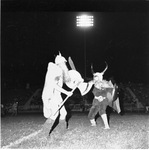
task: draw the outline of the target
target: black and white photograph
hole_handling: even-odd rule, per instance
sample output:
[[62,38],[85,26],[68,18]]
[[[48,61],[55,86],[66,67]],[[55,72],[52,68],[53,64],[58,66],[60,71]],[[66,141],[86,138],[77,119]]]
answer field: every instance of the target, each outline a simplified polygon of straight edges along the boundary
[[1,149],[149,149],[149,0],[1,0]]

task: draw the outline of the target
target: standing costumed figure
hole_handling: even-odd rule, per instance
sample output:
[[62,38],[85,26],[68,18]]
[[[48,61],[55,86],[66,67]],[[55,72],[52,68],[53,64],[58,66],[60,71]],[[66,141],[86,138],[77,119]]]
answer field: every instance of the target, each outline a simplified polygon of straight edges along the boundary
[[[52,131],[51,131],[56,119],[60,113],[60,118],[59,125],[60,131],[64,132],[66,128],[66,123],[65,118],[67,114],[67,113],[64,106],[61,107],[61,109],[59,109],[60,104],[64,101],[63,100],[61,94],[62,93],[63,93],[68,96],[71,96],[73,93],[71,91],[67,91],[64,89],[62,87],[64,82],[69,82],[70,79],[68,73],[68,69],[66,65],[66,59],[59,54],[60,55],[57,55],[55,59],[55,63],[51,62],[49,62],[47,71],[45,79],[45,82],[42,94],[43,106],[43,113],[45,118],[48,118],[43,126],[43,130],[45,134],[49,134],[49,136]],[[55,113],[56,111],[56,115]],[[60,111],[57,111],[58,110]]]
[[16,98],[13,104],[11,110],[12,108],[12,116],[17,116],[18,112],[18,102]]
[[[43,127],[43,131],[46,135],[47,133],[50,135],[52,131],[52,128],[59,114],[60,114],[60,118],[59,125],[58,124],[61,134],[64,133],[66,128],[67,124],[65,119],[67,114],[66,110],[64,106],[65,101],[72,95],[74,90],[77,88],[80,90],[82,96],[89,92],[93,84],[93,81],[91,81],[87,83],[85,83],[80,73],[73,68],[71,66],[72,70],[68,70],[67,66],[66,65],[66,59],[59,54],[55,59],[55,63],[50,62],[48,65],[48,68],[45,79],[45,83],[42,94],[43,106],[43,113],[45,118],[47,118],[47,119]],[[62,88],[63,84],[64,83],[73,91],[66,91],[66,90]],[[65,99],[64,101],[62,98],[61,93],[63,93],[68,96]]]
[[[113,103],[116,103],[112,100],[114,100],[115,90],[116,89],[110,81],[103,80],[103,75],[107,68],[106,66],[106,68],[102,73],[96,72],[98,73],[91,72],[93,73],[94,87],[92,93],[93,91],[94,98],[92,104],[92,106],[89,112],[88,116],[89,120],[90,118],[91,126],[96,126],[96,124],[95,117],[98,112],[101,117],[105,126],[104,130],[105,129],[110,129],[108,122],[106,111],[107,106],[113,107]],[[116,107],[117,112],[120,113],[120,106]]]

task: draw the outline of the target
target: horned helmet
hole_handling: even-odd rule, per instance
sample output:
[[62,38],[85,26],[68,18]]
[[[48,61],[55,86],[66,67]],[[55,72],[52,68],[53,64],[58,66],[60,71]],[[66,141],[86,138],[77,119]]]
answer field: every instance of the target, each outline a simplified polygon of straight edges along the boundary
[[93,70],[93,66],[91,64],[91,70],[94,78],[96,78],[97,76],[98,80],[99,81],[103,81],[103,76],[105,72],[108,68],[108,64],[106,62],[106,68],[101,72],[96,72],[96,74]]
[[55,60],[55,64],[60,64],[68,61],[62,56],[60,52],[59,51],[59,55],[56,56]]

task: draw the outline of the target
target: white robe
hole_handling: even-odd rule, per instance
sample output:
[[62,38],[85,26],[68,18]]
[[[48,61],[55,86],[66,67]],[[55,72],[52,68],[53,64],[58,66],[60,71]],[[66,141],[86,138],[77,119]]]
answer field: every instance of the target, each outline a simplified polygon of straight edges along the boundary
[[[55,64],[51,62],[48,64],[48,68],[45,79],[45,83],[42,94],[43,105],[43,109],[44,117],[48,118],[50,117],[52,119],[56,119],[56,118],[58,114],[58,112],[55,116],[53,113],[57,110],[59,105],[63,100],[61,96],[61,92],[57,91],[54,87],[55,87],[55,83],[56,84],[61,87],[63,86],[62,72],[61,68],[60,68]],[[66,114],[65,108],[62,108],[60,111],[60,112],[62,116],[62,118],[64,118]]]

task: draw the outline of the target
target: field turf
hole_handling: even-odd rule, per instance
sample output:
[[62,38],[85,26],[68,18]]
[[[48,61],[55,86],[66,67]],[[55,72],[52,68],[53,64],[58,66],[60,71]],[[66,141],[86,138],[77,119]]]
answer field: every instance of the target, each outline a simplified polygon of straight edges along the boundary
[[40,131],[46,119],[44,118],[42,114],[38,113],[31,114],[20,114],[16,117],[6,116],[1,119],[1,149],[7,148],[6,149],[10,148],[17,149],[83,149],[141,149],[149,149],[149,115],[144,113],[127,113],[123,116],[113,113],[111,114],[110,121],[110,130],[103,129],[103,123],[100,117],[97,120],[97,126],[95,127],[90,126],[90,123],[87,117],[87,113],[73,113],[69,121],[69,128],[65,134],[61,135],[55,129],[51,135],[51,137],[45,137]]

